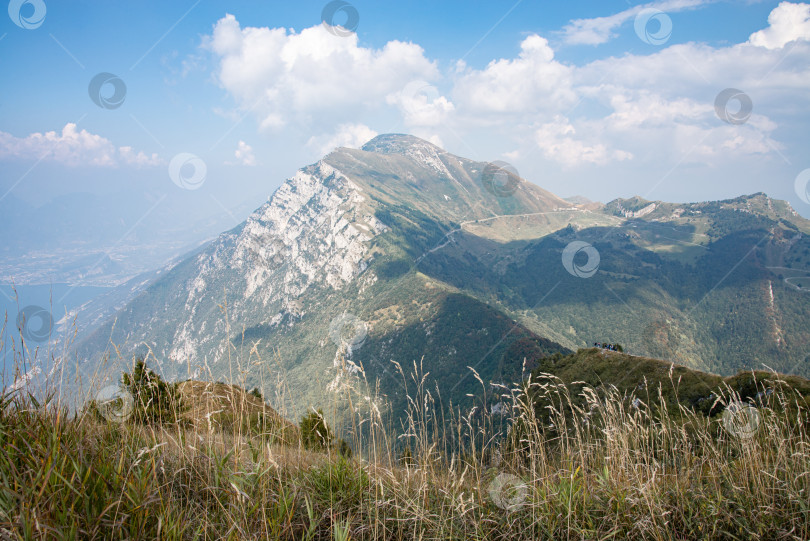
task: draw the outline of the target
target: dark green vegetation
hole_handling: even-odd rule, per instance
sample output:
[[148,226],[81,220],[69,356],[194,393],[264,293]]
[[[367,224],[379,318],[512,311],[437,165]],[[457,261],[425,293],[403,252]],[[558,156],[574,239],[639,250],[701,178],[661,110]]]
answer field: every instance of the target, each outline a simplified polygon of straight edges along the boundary
[[303,416],[299,424],[301,443],[306,449],[323,451],[334,447],[341,456],[347,457],[351,457],[352,453],[351,447],[346,441],[341,438],[336,438],[334,433],[327,423],[324,416],[323,411],[319,409],[316,411],[311,411],[307,415]]
[[101,404],[96,400],[90,400],[87,404],[87,413],[91,414],[96,420],[101,421],[112,412],[125,415],[131,422],[143,425],[147,424],[176,423],[182,421],[181,417],[186,408],[182,401],[177,383],[166,383],[161,376],[146,366],[145,360],[141,357],[134,360],[132,372],[122,372],[120,386],[121,392],[126,392],[131,401],[126,405],[120,396],[108,403]]
[[301,430],[301,439],[304,446],[310,449],[324,449],[329,447],[334,439],[334,434],[326,422],[322,410],[312,411],[308,414],[302,417],[299,425]]
[[167,383],[156,373],[147,367],[142,357],[135,361],[132,373],[122,373],[122,384],[133,397],[134,407],[132,418],[134,422],[142,424],[151,423],[162,423],[176,421],[184,409],[177,388],[177,384]]
[[491,307],[465,295],[450,294],[434,300],[438,306],[433,317],[402,326],[397,332],[367,341],[352,358],[364,368],[366,381],[380,383],[379,393],[386,396],[391,411],[404,412],[407,406],[401,371],[396,367],[398,362],[407,372],[424,357],[427,362],[424,369],[430,373],[429,381],[444,393],[453,404],[468,407],[471,403],[470,395],[479,391],[480,386],[468,368],[473,367],[484,380],[503,383],[522,379],[535,365],[537,359],[556,353],[569,353],[567,349],[538,336]]

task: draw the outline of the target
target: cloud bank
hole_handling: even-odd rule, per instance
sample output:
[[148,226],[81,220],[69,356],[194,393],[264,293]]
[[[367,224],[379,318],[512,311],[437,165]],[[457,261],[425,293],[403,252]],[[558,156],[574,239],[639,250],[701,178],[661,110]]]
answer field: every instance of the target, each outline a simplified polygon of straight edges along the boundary
[[150,167],[165,163],[155,154],[148,155],[129,146],[116,147],[111,141],[100,135],[93,134],[83,129],[78,131],[76,123],[67,123],[60,132],[50,131],[43,133],[36,132],[24,137],[18,137],[0,130],[0,159],[14,158],[18,159],[55,161],[68,166],[116,167],[124,165],[135,167]]
[[[523,38],[516,57],[495,59],[479,69],[462,63],[442,71],[417,44],[391,41],[378,49],[360,46],[356,35],[334,36],[321,25],[295,32],[287,29],[244,27],[230,14],[219,20],[203,46],[216,56],[218,83],[232,96],[238,109],[252,113],[262,130],[295,125],[323,135],[310,136],[307,145],[315,151],[328,151],[340,145],[358,146],[380,128],[356,120],[371,111],[396,115],[406,130],[437,141],[483,129],[500,140],[514,142],[509,154],[517,158],[537,156],[566,168],[678,158],[687,162],[709,161],[710,166],[724,161],[778,154],[783,146],[774,135],[795,103],[796,115],[803,112],[810,72],[810,5],[783,2],[770,13],[767,27],[751,35],[747,42],[719,48],[694,42],[661,47],[648,54],[632,54],[595,60],[579,65],[559,61],[548,39],[534,33]],[[602,44],[620,30],[633,31],[630,21],[644,8],[673,12],[701,8],[708,0],[668,0],[637,6],[608,17],[573,21],[561,31],[568,44]],[[747,92],[754,104],[754,112],[744,125],[730,126],[715,114],[714,99],[724,89],[733,86]],[[763,112],[776,103],[785,117],[776,119]],[[797,48],[786,57],[785,46]]]

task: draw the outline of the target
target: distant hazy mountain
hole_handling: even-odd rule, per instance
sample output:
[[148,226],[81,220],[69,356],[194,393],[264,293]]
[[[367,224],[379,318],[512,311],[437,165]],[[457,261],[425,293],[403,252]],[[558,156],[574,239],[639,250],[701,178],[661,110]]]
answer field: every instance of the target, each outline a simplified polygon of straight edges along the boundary
[[182,196],[178,189],[165,193],[134,190],[109,194],[73,193],[60,196],[36,207],[10,194],[0,201],[0,232],[4,240],[0,248],[0,283],[31,284],[63,283],[114,287],[140,274],[163,266],[171,259],[187,252],[235,223],[234,215],[247,216],[261,198],[252,197],[250,207],[242,205],[225,213],[214,200],[204,201],[209,207],[179,216],[172,201]]
[[150,354],[166,377],[183,379],[204,373],[212,379],[234,379],[241,373],[249,386],[262,386],[268,397],[278,377],[286,383],[285,392],[276,394],[275,405],[296,413],[309,405],[330,403],[352,388],[363,396],[361,381],[380,382],[380,391],[390,397],[394,409],[401,405],[403,380],[396,363],[406,372],[420,359],[445,399],[461,404],[481,387],[467,367],[473,367],[484,381],[511,381],[533,368],[540,357],[606,341],[622,343],[628,352],[663,358],[725,375],[744,367],[767,367],[810,376],[810,223],[794,213],[787,203],[756,194],[722,202],[675,204],[631,198],[602,205],[581,200],[567,201],[511,174],[506,167],[457,157],[423,140],[403,135],[382,135],[357,150],[341,148],[298,172],[246,221],[163,274],[79,347],[88,367],[116,344],[126,364],[132,354]]

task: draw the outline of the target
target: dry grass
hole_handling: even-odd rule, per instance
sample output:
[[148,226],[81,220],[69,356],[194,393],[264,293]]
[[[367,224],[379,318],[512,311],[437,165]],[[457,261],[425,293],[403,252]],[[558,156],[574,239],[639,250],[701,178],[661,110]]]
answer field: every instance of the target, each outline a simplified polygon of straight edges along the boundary
[[[750,438],[737,428],[682,407],[673,412],[661,393],[649,391],[637,401],[610,388],[584,388],[576,401],[569,388],[551,375],[489,395],[483,383],[479,406],[467,412],[442,404],[420,365],[399,372],[410,397],[405,429],[393,430],[371,400],[362,408],[349,406],[343,435],[352,445],[355,457],[349,460],[332,451],[316,454],[278,435],[278,418],[263,426],[241,421],[268,408],[236,386],[190,382],[183,387],[192,407],[184,414],[198,420],[228,404],[232,422],[159,425],[101,422],[89,415],[70,415],[53,393],[18,391],[4,394],[0,402],[0,537],[19,539],[487,539],[810,539],[810,445],[807,403],[786,384],[778,384],[757,409],[758,423]],[[507,417],[490,416],[490,402],[506,402]],[[399,460],[399,451],[407,445],[414,459],[408,466]],[[716,399],[726,405],[736,398],[728,392]],[[334,398],[336,405],[349,403],[349,395]]]
[[184,407],[180,415],[181,419],[191,424],[199,431],[224,431],[233,432],[233,424],[246,430],[272,432],[282,442],[293,444],[299,440],[298,428],[282,416],[263,400],[252,395],[239,386],[225,383],[188,380],[179,383],[177,388]]

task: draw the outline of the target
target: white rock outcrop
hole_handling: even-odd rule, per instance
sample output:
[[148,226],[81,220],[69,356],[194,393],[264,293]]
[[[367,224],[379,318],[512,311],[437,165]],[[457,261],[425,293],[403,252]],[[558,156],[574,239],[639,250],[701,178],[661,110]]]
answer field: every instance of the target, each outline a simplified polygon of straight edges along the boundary
[[[287,308],[312,287],[321,287],[339,290],[365,270],[368,264],[369,241],[387,228],[373,216],[360,187],[339,171],[323,161],[299,171],[276,191],[266,204],[255,211],[239,229],[221,236],[212,247],[199,255],[196,261],[196,275],[190,280],[185,303],[186,318],[175,335],[169,357],[178,362],[194,359],[216,340],[223,341],[227,329],[223,326],[218,333],[200,333],[209,318],[222,316],[211,308],[218,303],[209,296],[225,293],[211,290],[224,287],[237,296],[228,295],[230,319],[245,324],[278,325],[278,311],[268,315],[266,309],[277,302]],[[228,284],[217,283],[223,276],[227,276]]]

